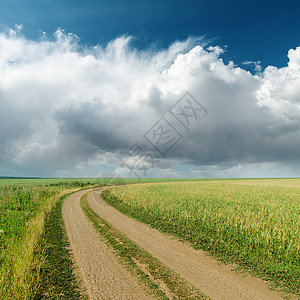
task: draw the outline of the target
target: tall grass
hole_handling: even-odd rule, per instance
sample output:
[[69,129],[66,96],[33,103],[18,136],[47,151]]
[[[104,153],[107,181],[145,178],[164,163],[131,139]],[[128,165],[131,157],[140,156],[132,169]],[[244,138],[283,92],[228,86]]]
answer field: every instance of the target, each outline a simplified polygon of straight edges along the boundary
[[43,249],[39,249],[40,245],[39,243],[44,230],[44,222],[46,217],[52,209],[57,201],[65,194],[81,187],[79,183],[74,183],[74,185],[56,184],[52,186],[14,185],[4,185],[0,186],[0,299],[32,299],[38,288],[35,283],[38,282],[39,270],[43,263],[43,256],[38,257],[33,254],[37,252],[43,253]]
[[258,181],[221,181],[166,183],[127,186],[126,196],[122,197],[120,192],[116,193],[118,188],[113,188],[103,192],[106,201],[123,212],[162,231],[176,236],[188,242],[194,247],[204,249],[223,261],[235,263],[245,269],[249,269],[266,280],[272,280],[275,284],[299,295],[300,280],[300,181],[278,180]]
[[0,221],[0,277],[0,297],[3,299],[16,298],[22,295],[26,295],[30,294],[31,285],[29,276],[32,260],[32,256],[36,242],[42,230],[43,225],[42,221],[44,213],[48,211],[58,192],[57,190],[43,187],[27,186],[5,186],[0,188],[0,210],[1,214]]

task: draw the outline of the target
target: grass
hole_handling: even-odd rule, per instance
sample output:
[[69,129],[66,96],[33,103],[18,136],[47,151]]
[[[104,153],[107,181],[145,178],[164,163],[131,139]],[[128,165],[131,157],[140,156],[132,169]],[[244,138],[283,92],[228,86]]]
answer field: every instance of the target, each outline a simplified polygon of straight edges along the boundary
[[[43,244],[44,249],[41,242],[46,231],[50,230],[50,227],[45,227],[45,221],[51,213],[59,199],[68,192],[81,189],[81,182],[66,185],[57,183],[53,186],[24,184],[26,185],[4,185],[0,186],[0,299],[32,299],[39,288],[37,284],[43,264],[47,259],[49,252],[45,251],[50,244],[50,240]],[[62,220],[61,215],[57,220]],[[36,255],[39,251],[40,256]]]
[[73,186],[92,184],[95,182],[95,178],[1,178],[0,176],[0,186],[10,185],[19,186],[33,185],[38,186],[61,186],[66,185]]
[[69,244],[63,222],[62,215],[62,205],[67,195],[62,197],[61,197],[55,206],[47,216],[45,220],[44,231],[39,246],[34,254],[36,260],[42,260],[43,262],[39,270],[35,270],[35,273],[39,275],[35,283],[36,290],[32,298],[35,299],[84,299],[84,292],[80,287],[78,279],[73,272],[74,267],[71,258],[70,252],[68,249]]
[[206,250],[215,257],[225,262],[236,264],[244,270],[248,270],[266,280],[272,281],[274,285],[299,296],[300,292],[300,250],[300,179],[275,179],[273,180],[203,181],[195,182],[179,182],[133,185],[127,186],[126,196],[122,198],[118,190],[125,187],[114,188],[104,191],[103,195],[107,202],[122,212],[166,233],[173,235],[191,244],[194,248]]
[[43,230],[43,220],[47,212],[51,210],[52,205],[56,201],[59,191],[53,188],[38,187],[32,186],[6,186],[0,188],[0,213],[1,211],[0,221],[0,298],[5,299],[20,299],[24,298],[32,292],[32,287],[34,279],[30,271],[33,261],[33,254],[36,241],[38,240]]
[[152,256],[146,251],[140,247],[101,218],[92,210],[87,201],[87,195],[84,195],[81,199],[81,206],[86,215],[104,241],[114,250],[114,254],[118,257],[120,261],[132,274],[138,278],[148,292],[152,294],[158,299],[208,299],[208,297],[203,294],[196,288],[192,285],[184,280],[179,275]]

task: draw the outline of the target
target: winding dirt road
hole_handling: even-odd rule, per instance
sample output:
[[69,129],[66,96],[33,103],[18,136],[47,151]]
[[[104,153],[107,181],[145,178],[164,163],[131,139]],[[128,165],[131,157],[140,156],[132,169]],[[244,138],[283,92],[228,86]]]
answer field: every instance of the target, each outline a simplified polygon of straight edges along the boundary
[[80,198],[90,190],[84,190],[71,195],[64,201],[63,208],[63,217],[67,233],[77,269],[78,274],[81,278],[90,300],[91,299],[154,299],[150,296],[147,296],[138,284],[138,280],[134,277],[118,263],[117,259],[107,247],[105,243],[99,239],[98,235],[82,211],[80,205]]
[[[244,277],[233,272],[229,266],[219,265],[217,261],[205,255],[203,251],[196,250],[167,236],[148,226],[132,219],[124,215],[104,202],[99,196],[102,189],[94,189],[88,196],[89,205],[98,215],[133,241],[198,288],[213,299],[239,299],[253,299],[271,300],[282,299],[279,293],[269,290],[266,283],[259,279],[250,276]],[[66,199],[63,206],[63,217],[75,262],[90,299],[153,299],[145,293],[139,285],[137,279],[121,266],[115,257],[94,230],[82,211],[80,205],[80,197],[92,190],[86,190],[75,193]]]

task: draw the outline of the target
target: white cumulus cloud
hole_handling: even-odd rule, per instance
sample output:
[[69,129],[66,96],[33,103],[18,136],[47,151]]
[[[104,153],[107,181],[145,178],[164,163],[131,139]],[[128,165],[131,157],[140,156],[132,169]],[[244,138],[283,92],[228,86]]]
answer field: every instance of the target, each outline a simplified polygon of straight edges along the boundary
[[[280,165],[286,176],[293,174],[299,160],[300,134],[299,112],[300,108],[300,47],[289,51],[289,62],[286,67],[280,68],[269,66],[263,71],[258,62],[253,62],[259,72],[252,74],[231,62],[227,64],[222,60],[223,49],[218,46],[206,46],[193,39],[174,43],[167,48],[159,51],[147,50],[141,51],[131,47],[131,37],[123,36],[111,41],[106,45],[98,45],[91,47],[81,45],[79,37],[58,29],[50,39],[44,33],[40,40],[30,40],[21,34],[22,26],[18,26],[13,30],[0,33],[0,174],[5,175],[29,175],[52,176],[66,174],[70,176],[100,174],[96,167],[105,165],[126,172],[118,159],[138,140],[143,140],[143,135],[160,117],[168,115],[168,109],[188,90],[208,111],[208,115],[194,122],[189,132],[173,119],[172,124],[185,137],[162,158],[148,143],[147,147],[157,159],[156,166],[150,171],[151,176],[181,176],[213,176],[217,174],[236,175],[259,174],[269,176],[270,170]],[[263,166],[268,166],[268,172],[263,173]]]

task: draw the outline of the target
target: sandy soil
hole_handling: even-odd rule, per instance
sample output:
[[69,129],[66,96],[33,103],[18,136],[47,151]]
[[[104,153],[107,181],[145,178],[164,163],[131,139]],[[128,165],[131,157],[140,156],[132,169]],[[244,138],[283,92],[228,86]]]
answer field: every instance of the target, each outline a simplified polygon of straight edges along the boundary
[[63,207],[63,217],[70,244],[74,257],[75,264],[77,267],[77,272],[81,277],[84,287],[86,288],[89,299],[154,299],[150,296],[147,296],[138,283],[137,278],[133,277],[130,273],[119,264],[116,258],[107,247],[104,242],[102,242],[90,223],[85,216],[80,207],[80,197],[89,191],[85,190],[74,194],[68,197],[65,201]]

